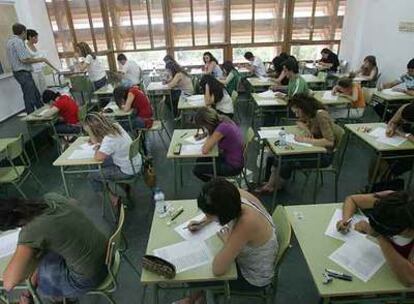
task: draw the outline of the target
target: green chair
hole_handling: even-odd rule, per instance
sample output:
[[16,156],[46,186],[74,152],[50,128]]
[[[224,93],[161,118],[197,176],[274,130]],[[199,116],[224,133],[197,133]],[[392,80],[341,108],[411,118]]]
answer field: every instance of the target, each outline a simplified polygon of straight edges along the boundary
[[30,159],[27,154],[24,148],[24,143],[23,136],[21,133],[16,139],[7,146],[6,151],[6,157],[10,165],[5,167],[0,167],[0,184],[12,184],[22,196],[25,200],[27,197],[21,188],[22,184],[31,176],[42,189],[44,189],[43,185],[34,173],[32,172],[31,167]]
[[166,150],[168,150],[168,146],[165,141],[163,136],[163,132],[164,130],[168,137],[171,141],[171,136],[167,128],[165,121],[163,120],[165,113],[165,97],[166,99],[165,95],[159,103],[157,108],[158,112],[156,116],[160,118],[153,121],[153,126],[152,124],[151,128],[141,129],[142,130],[146,133],[153,132],[157,132]]
[[93,91],[93,86],[89,79],[84,75],[75,75],[70,78],[71,86],[71,94],[75,96],[76,94],[80,94],[82,100],[81,105],[86,105],[84,104],[90,105]]

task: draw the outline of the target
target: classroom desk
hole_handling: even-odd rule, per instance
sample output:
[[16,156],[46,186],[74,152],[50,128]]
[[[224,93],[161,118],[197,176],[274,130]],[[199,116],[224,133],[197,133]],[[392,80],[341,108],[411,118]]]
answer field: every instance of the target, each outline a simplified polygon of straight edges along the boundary
[[[266,97],[262,97],[256,93],[251,94],[254,103],[251,114],[251,118],[252,120],[251,124],[254,129],[257,129],[255,124],[256,118],[263,119],[265,113],[286,113],[287,109],[287,101],[284,99],[276,97],[270,98]],[[259,125],[263,125],[263,123]]]
[[98,109],[100,109],[103,102],[108,102],[113,96],[114,87],[110,84],[108,84],[95,91],[93,93],[97,98],[98,102],[97,103]]
[[213,176],[216,177],[216,158],[219,154],[217,145],[211,150],[209,154],[180,155],[176,155],[173,153],[174,147],[178,144],[190,144],[185,141],[185,137],[186,138],[197,133],[197,129],[175,129],[173,134],[167,154],[167,159],[173,160],[174,178],[174,193],[177,194],[178,180],[180,181],[181,188],[183,185],[183,176],[182,167],[185,165],[197,165],[196,158],[211,158],[211,162],[202,162],[203,165],[213,165]]
[[[387,124],[379,122],[381,123],[370,123],[348,124],[345,125],[345,129],[347,132],[345,147],[345,153],[347,148],[350,136],[353,135],[369,146],[375,153],[377,157],[372,176],[372,178],[369,182],[370,188],[371,189],[374,183],[378,173],[380,165],[381,160],[411,159],[410,158],[414,159],[414,143],[407,141],[397,147],[378,142],[374,137],[369,135],[368,132],[363,132],[360,127],[367,127],[373,130],[378,127],[382,127],[386,128]],[[411,183],[413,173],[413,169],[411,169],[408,185],[408,187]]]
[[[276,174],[279,175],[282,162],[282,158],[285,161],[290,161],[294,162],[302,160],[316,161],[316,166],[315,170],[319,172],[321,154],[327,153],[326,149],[322,147],[314,146],[309,147],[295,144],[289,144],[283,147],[274,145],[277,138],[272,139],[261,139],[260,168],[259,166],[258,184],[260,184],[263,165],[263,160],[265,144],[269,147],[277,162],[273,163],[278,165]],[[277,127],[264,127],[260,130],[276,130],[284,128],[287,134],[303,135],[303,131],[296,126],[279,126]],[[316,197],[319,174],[318,172],[315,176],[315,180],[313,198],[313,202],[316,202]],[[277,191],[273,191],[272,208],[271,212],[273,212],[276,203]],[[307,158],[300,158],[304,156]]]
[[[102,173],[101,169],[102,161],[98,161],[93,158],[87,159],[69,159],[72,153],[79,148],[79,146],[83,144],[88,142],[89,138],[88,136],[82,136],[84,137],[79,137],[53,162],[53,166],[60,167],[61,174],[65,190],[67,197],[70,197],[70,194],[66,179],[66,175],[71,174],[81,174],[100,171]],[[79,168],[71,169],[75,167]]]
[[249,84],[249,85],[251,88],[251,92],[253,92],[253,93],[259,90],[265,90],[269,88],[271,86],[276,84],[275,81],[268,77],[261,77],[263,78],[255,77],[248,77],[246,79]]
[[[20,119],[26,122],[29,135],[33,151],[37,160],[39,159],[38,157],[37,150],[35,146],[32,134],[32,129],[38,126],[47,126],[51,128],[52,132],[52,136],[57,138],[57,134],[56,130],[54,126],[58,119],[58,112],[50,116],[44,116],[40,115],[43,110],[49,109],[49,105],[44,105],[42,108],[38,109],[24,117]],[[59,154],[60,148],[58,143],[58,152]]]
[[198,96],[202,102],[193,102],[189,101],[186,97],[181,96],[178,103],[178,107],[177,108],[180,113],[181,119],[180,118],[181,124],[181,128],[185,127],[184,126],[185,117],[192,112],[193,112],[201,108],[206,106],[204,100],[204,95],[191,95],[194,96]]
[[18,138],[19,137],[15,137],[11,138],[0,138],[0,161],[7,157],[6,150],[8,145],[13,142],[17,140]]
[[[156,211],[154,213],[146,251],[146,254],[153,254],[153,250],[179,242],[183,240],[179,234],[174,231],[174,227],[179,225],[199,214],[200,214],[196,200],[177,200],[168,202],[177,210],[180,206],[184,206],[184,212],[173,222],[171,226],[167,226],[167,222],[170,220],[170,216],[160,219]],[[148,271],[144,269],[142,270],[141,283],[145,285],[154,284],[155,288],[155,294],[154,301],[158,304],[158,284],[162,283],[165,284],[200,282],[222,281],[227,287],[226,289],[228,293],[228,286],[227,281],[237,279],[237,272],[235,263],[233,263],[229,271],[225,274],[221,276],[215,276],[212,272],[212,264],[205,265],[183,272],[177,274],[175,278],[170,280]],[[215,235],[206,241],[208,247],[213,255],[219,252],[223,245],[220,239]]]
[[[414,290],[405,287],[398,281],[387,264],[386,264],[366,283],[354,276],[352,282],[335,279],[329,284],[325,285],[322,282],[322,274],[326,268],[342,271],[349,273],[334,262],[329,259],[329,255],[342,245],[342,241],[323,235],[336,208],[340,208],[343,204],[337,203],[332,204],[303,205],[285,206],[288,216],[290,222],[306,261],[319,294],[322,299],[321,303],[329,304],[332,301],[346,303],[380,303],[378,297],[391,294],[403,294],[407,292],[411,292]],[[401,303],[395,300],[388,303]]]
[[169,98],[170,108],[173,109],[172,99],[171,94],[171,90],[168,86],[167,84],[163,84],[163,82],[150,82],[145,89],[147,93],[149,98],[153,105],[155,110],[155,118],[158,119],[158,103],[155,99],[158,97],[162,97],[165,96]]
[[337,96],[336,100],[330,99],[324,99],[324,96],[325,92],[331,92],[331,90],[326,90],[322,91],[315,91],[313,97],[325,106],[329,108],[330,107],[347,107],[348,109],[347,114],[347,118],[349,118],[350,111],[351,105],[351,101],[348,99],[342,96]]
[[323,84],[325,81],[325,79],[320,77],[318,77],[312,74],[301,74],[300,76],[309,84]]
[[109,113],[103,111],[103,115],[119,122],[124,122],[124,121],[128,123],[131,131],[133,130],[132,118],[134,113],[134,112],[133,108],[126,112],[119,108],[117,104],[114,102],[110,102],[105,106],[104,110],[107,109],[112,109],[113,112]]
[[375,91],[372,96],[372,101],[374,102],[383,103],[385,108],[384,109],[384,113],[382,119],[383,121],[385,118],[385,116],[387,112],[387,109],[391,106],[394,108],[400,107],[401,105],[414,101],[414,96],[411,96],[407,94],[401,95],[394,95],[388,94],[383,90],[381,91]]

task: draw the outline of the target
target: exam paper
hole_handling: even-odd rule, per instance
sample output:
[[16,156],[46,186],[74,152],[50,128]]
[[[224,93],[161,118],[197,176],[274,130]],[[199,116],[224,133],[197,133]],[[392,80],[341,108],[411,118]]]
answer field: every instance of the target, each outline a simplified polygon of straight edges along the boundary
[[204,144],[207,138],[208,137],[201,138],[203,139],[198,140],[193,136],[195,135],[192,135],[190,136],[186,138],[185,137],[185,141],[190,143],[193,144]]
[[263,98],[275,98],[275,94],[272,90],[268,90],[260,93],[257,93],[257,95]]
[[337,95],[333,95],[332,92],[333,91],[325,91],[323,95],[322,99],[327,100],[332,100],[334,101],[338,99],[338,96]]
[[45,109],[40,112],[35,115],[37,116],[44,116],[49,110],[50,109]]
[[256,100],[256,103],[260,106],[273,106],[281,104],[279,103],[281,102],[277,99],[273,97],[273,98],[264,99]]
[[17,247],[19,233],[21,229],[18,229],[12,232],[8,232],[1,234],[0,235],[0,258],[6,257],[12,255],[15,251]]
[[96,145],[90,145],[89,143],[85,143],[81,145],[80,145],[78,149],[74,150],[70,156],[67,158],[71,160],[85,159],[89,159],[94,158],[95,153],[94,146]]
[[203,144],[183,144],[181,148],[180,156],[181,155],[200,155],[202,154],[202,150]]
[[164,84],[161,82],[152,82],[147,86],[147,90],[163,90],[168,89],[168,85]]
[[338,231],[337,230],[336,225],[338,221],[342,220],[342,210],[340,209],[336,209],[331,219],[325,232],[325,236],[326,235],[339,240],[346,241],[351,240],[357,238],[365,238],[365,235],[355,230],[354,229],[355,224],[362,220],[366,220],[367,222],[367,218],[363,215],[356,214],[352,217],[352,221],[350,225],[350,229],[348,233],[344,234]]
[[387,95],[396,96],[406,96],[406,94],[402,92],[395,91],[391,88],[387,89],[383,89],[382,92],[383,93]]
[[191,221],[198,221],[202,220],[205,216],[204,212],[203,214],[198,215],[193,218],[174,228],[175,231],[182,237],[186,240],[199,241],[203,241],[208,239],[217,233],[222,227],[221,225],[220,225],[216,222],[211,222],[198,231],[192,233],[189,229],[185,229]]
[[207,264],[212,261],[212,255],[209,249],[204,242],[196,241],[184,241],[172,245],[156,249],[153,251],[154,255],[162,258],[172,263],[176,268],[176,272],[179,273]]
[[378,127],[370,132],[368,134],[374,137],[375,137],[378,142],[390,145],[397,147],[404,143],[407,139],[404,138],[399,136],[395,135],[391,137],[386,136],[386,128],[382,127]]
[[293,134],[286,134],[286,142],[290,143],[291,144],[303,146],[308,147],[312,147],[312,144],[307,143],[299,142],[294,139],[295,135]]
[[263,139],[274,139],[278,138],[279,134],[279,131],[280,133],[281,129],[274,129],[272,130],[259,130],[258,133],[260,138]]
[[345,269],[349,271],[363,281],[366,282],[380,269],[385,262],[385,259],[378,245],[366,238],[355,238],[346,242],[329,256],[330,259]]
[[200,103],[200,102],[204,104],[204,95],[199,94],[197,95],[193,95],[186,97],[187,101],[193,103]]

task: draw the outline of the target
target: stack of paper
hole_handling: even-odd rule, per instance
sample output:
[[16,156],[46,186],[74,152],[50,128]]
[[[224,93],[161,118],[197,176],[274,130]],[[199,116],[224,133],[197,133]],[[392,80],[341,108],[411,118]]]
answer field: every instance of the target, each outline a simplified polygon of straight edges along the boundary
[[387,95],[396,96],[406,96],[406,94],[402,92],[394,91],[391,87],[390,89],[386,89],[382,90],[382,94],[383,93]]
[[68,159],[73,160],[87,159],[91,159],[94,158],[95,152],[94,145],[90,145],[89,143],[85,143],[81,145],[80,145],[78,149],[74,150],[70,156],[69,155]]
[[203,144],[183,144],[181,148],[180,155],[200,155],[202,154],[202,150]]
[[333,91],[325,91],[323,95],[322,99],[326,100],[335,101],[339,98],[338,97],[337,95],[333,95],[332,92]]
[[154,255],[162,258],[172,263],[176,268],[176,272],[179,273],[210,263],[212,261],[213,257],[209,249],[204,242],[198,241],[184,241],[172,245],[156,249],[153,251]]
[[18,229],[14,231],[9,233],[9,232],[4,233],[0,235],[0,258],[6,257],[12,255],[15,251],[17,247],[19,233],[21,229]]
[[256,94],[262,98],[273,98],[271,99],[275,98],[275,94],[272,90],[269,90],[259,93]]
[[378,142],[389,145],[397,147],[404,143],[407,139],[404,138],[399,136],[395,135],[391,137],[386,136],[386,128],[382,127],[378,127],[368,133],[371,136],[375,137]]
[[207,240],[208,239],[217,233],[222,227],[221,225],[220,225],[216,222],[211,222],[198,231],[194,232],[192,232],[188,229],[187,228],[188,224],[192,221],[198,221],[202,220],[205,216],[203,213],[195,217],[176,227],[174,230],[181,236],[186,240],[201,241]]
[[367,217],[363,215],[359,215],[355,214],[352,218],[352,222],[350,224],[350,229],[348,233],[344,234],[340,232],[337,231],[336,225],[338,221],[342,220],[342,210],[340,209],[336,209],[327,228],[325,232],[325,236],[326,235],[339,240],[346,241],[356,238],[362,237],[365,238],[365,235],[360,233],[355,230],[354,229],[354,225],[358,222],[363,220],[367,221]]

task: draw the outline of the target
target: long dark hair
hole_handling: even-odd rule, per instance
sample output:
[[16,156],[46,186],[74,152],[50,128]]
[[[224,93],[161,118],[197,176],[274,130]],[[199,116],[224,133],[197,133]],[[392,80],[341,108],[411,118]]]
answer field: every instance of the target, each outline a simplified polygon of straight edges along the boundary
[[83,57],[86,57],[87,55],[91,55],[94,60],[96,59],[96,56],[92,51],[89,45],[85,42],[80,42],[76,44],[76,47],[79,48],[81,54],[79,54]]
[[365,57],[364,60],[365,61],[369,62],[372,67],[377,67],[377,64],[376,57],[372,55],[369,55]]
[[44,212],[49,206],[42,200],[32,200],[17,198],[9,198],[7,199],[0,199],[0,231],[5,231],[18,228],[25,225],[36,217]]
[[214,103],[217,103],[221,101],[224,95],[223,91],[224,89],[224,85],[215,78],[214,76],[210,75],[205,75],[201,78],[200,82],[200,86],[204,92],[206,84],[208,84],[210,94],[214,96]]
[[205,64],[207,62],[204,60],[204,56],[208,56],[210,57],[210,61],[213,61],[217,63],[215,64],[219,64],[217,59],[213,56],[211,52],[205,52],[203,55],[203,60]]
[[201,107],[196,113],[194,119],[195,125],[198,127],[207,129],[208,133],[211,135],[215,130],[220,123],[225,122],[234,123],[231,119],[226,116],[218,114],[217,111],[211,108],[205,107]]
[[55,100],[57,97],[61,96],[61,94],[52,90],[48,89],[47,89],[43,92],[42,97],[42,99],[44,103],[48,103]]
[[173,77],[178,73],[182,73],[186,75],[186,76],[190,76],[188,74],[177,62],[173,61],[168,61],[166,64],[166,69],[170,71]]
[[114,99],[116,104],[120,107],[124,104],[127,98],[130,87],[121,85],[116,87],[113,92]]
[[291,97],[289,101],[289,108],[295,107],[301,109],[306,116],[310,118],[311,118],[315,117],[318,110],[326,110],[326,109],[322,103],[321,103],[312,96],[306,94],[300,93],[302,94],[297,94]]

